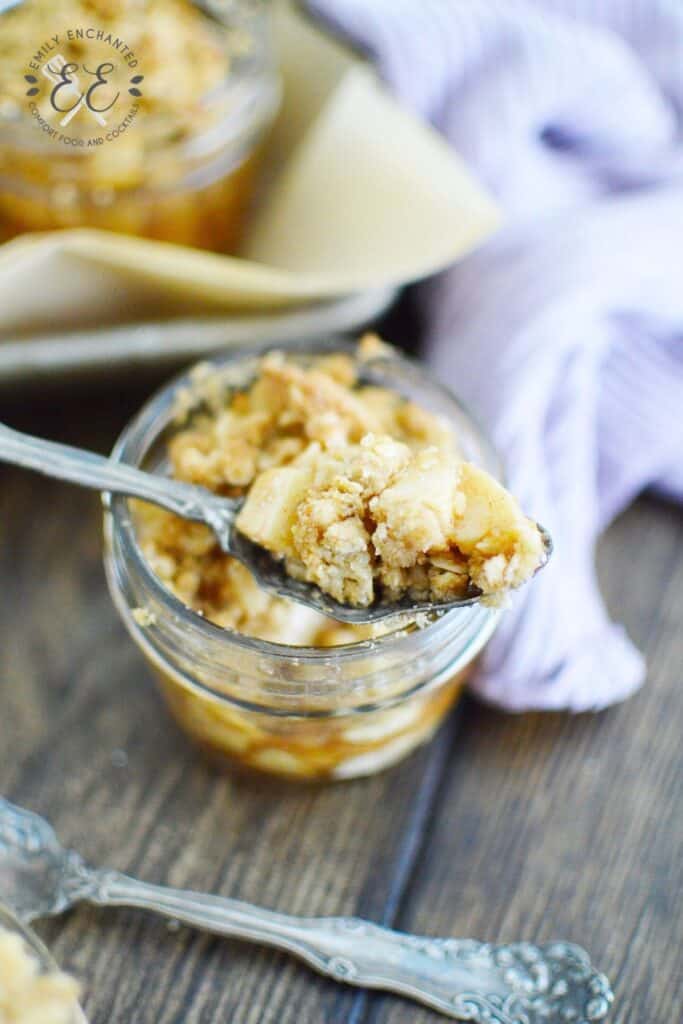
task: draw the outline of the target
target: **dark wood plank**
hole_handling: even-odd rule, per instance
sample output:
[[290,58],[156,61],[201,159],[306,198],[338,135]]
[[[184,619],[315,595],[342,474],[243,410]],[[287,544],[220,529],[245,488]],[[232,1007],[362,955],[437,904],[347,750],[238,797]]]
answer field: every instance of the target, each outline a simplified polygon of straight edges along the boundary
[[[300,914],[361,914],[381,921],[392,919],[412,868],[419,836],[450,745],[447,734],[392,773],[367,781],[325,788],[292,786],[216,773],[168,719],[142,659],[121,628],[106,591],[100,560],[100,513],[96,496],[3,466],[0,470],[1,567],[5,586],[0,625],[5,642],[0,649],[0,786],[9,797],[48,816],[63,839],[95,863],[112,866],[155,882],[214,891]],[[200,1021],[259,1022],[346,1022],[361,1014],[364,1004],[356,992],[323,980],[282,954],[168,928],[161,920],[131,911],[100,911],[84,908],[38,927],[62,963],[84,979],[86,1008],[94,1024],[136,1020],[165,1024]],[[77,422],[64,417],[58,399],[41,409],[5,409],[8,421],[53,437],[106,450],[141,395],[132,395],[117,405],[84,394]],[[36,509],[46,510],[37,530]]]
[[[614,1024],[639,1021],[657,1024],[680,1019],[683,995],[680,953],[683,934],[683,762],[680,734],[683,705],[683,519],[677,510],[652,501],[642,501],[620,520],[601,547],[600,567],[610,606],[646,653],[650,669],[647,686],[627,703],[597,715],[505,715],[471,702],[465,712],[417,869],[397,921],[399,927],[415,932],[476,937],[492,941],[570,939],[586,946],[616,987]],[[436,1022],[438,1016],[392,999],[372,997],[367,1023]]]

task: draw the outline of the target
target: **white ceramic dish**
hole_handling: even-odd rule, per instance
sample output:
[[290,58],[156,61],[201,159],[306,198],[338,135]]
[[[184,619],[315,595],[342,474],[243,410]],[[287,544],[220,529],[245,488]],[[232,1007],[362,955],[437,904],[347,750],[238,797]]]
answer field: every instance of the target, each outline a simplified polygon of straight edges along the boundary
[[257,315],[239,315],[204,318],[185,318],[120,325],[51,334],[45,333],[25,338],[8,338],[0,342],[0,384],[43,381],[64,377],[114,373],[135,366],[173,364],[196,359],[222,348],[269,342],[276,344],[299,338],[303,340],[328,333],[338,333],[360,328],[375,318],[387,308],[396,293],[391,289],[355,294],[333,302],[321,303],[301,308]]

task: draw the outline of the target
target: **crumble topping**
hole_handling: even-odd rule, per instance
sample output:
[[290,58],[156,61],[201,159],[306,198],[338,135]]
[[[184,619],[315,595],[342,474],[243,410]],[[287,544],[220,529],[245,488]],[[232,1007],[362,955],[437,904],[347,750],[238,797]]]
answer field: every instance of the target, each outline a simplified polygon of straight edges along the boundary
[[145,628],[154,625],[156,622],[156,616],[148,607],[137,607],[132,610],[132,616],[135,621],[140,627]]
[[[24,233],[88,227],[222,252],[236,250],[244,230],[255,187],[261,136],[277,104],[276,75],[265,36],[258,28],[268,15],[255,5],[236,1],[205,6],[186,0],[25,0],[18,4],[0,6],[0,242]],[[88,109],[87,95],[98,110]]]
[[[246,390],[234,390],[218,371],[197,370],[192,387],[181,394],[179,414],[184,419],[193,411],[193,419],[170,440],[168,450],[174,477],[232,496],[247,494],[237,525],[246,536],[285,560],[289,574],[315,583],[345,604],[368,605],[378,597],[444,600],[464,593],[471,582],[488,595],[501,593],[528,580],[541,561],[544,548],[536,525],[524,516],[514,498],[486,472],[461,459],[452,424],[393,391],[357,381],[363,361],[391,355],[391,348],[370,335],[362,340],[356,360],[342,352],[318,357],[304,365],[273,351],[258,361],[255,378]],[[186,604],[219,625],[267,640],[324,646],[377,636],[391,627],[344,626],[303,607],[261,591],[245,567],[221,551],[207,526],[181,520],[163,510],[137,503],[140,544],[151,565],[167,587]]]
[[4,1024],[74,1024],[78,997],[78,985],[72,978],[60,972],[41,973],[40,964],[20,936],[0,927],[0,1021]]
[[[188,0],[26,0],[3,14],[0,35],[0,98],[6,111],[18,117],[24,111],[26,86],[23,76],[27,62],[47,35],[57,34],[59,41],[56,51],[69,63],[92,65],[94,59],[92,44],[75,36],[75,30],[94,26],[126,44],[138,63],[128,73],[128,77],[138,71],[145,77],[138,103],[141,110],[154,115],[155,121],[146,123],[146,130],[155,132],[154,142],[170,137],[176,141],[197,132],[197,119],[206,124],[207,116],[203,103],[204,97],[219,86],[229,73],[230,61],[223,39],[210,19]],[[128,176],[145,177],[144,154],[150,143],[129,130],[117,143],[115,157],[108,150],[92,154],[98,178],[107,182]],[[82,120],[79,115],[69,131],[77,130]],[[129,84],[122,76],[117,89]],[[107,91],[107,103],[115,93],[114,89]],[[119,61],[123,77],[126,64]],[[243,44],[236,37],[236,50]]]
[[[202,376],[200,394],[210,397],[209,411],[197,417],[192,425],[171,440],[169,450],[175,475],[184,480],[216,489],[248,487],[263,470],[290,463],[315,442],[327,450],[355,442],[372,433],[387,434],[414,447],[422,446],[427,435],[437,447],[454,448],[456,440],[447,424],[387,389],[370,386],[353,387],[357,374],[353,361],[342,353],[321,357],[313,367],[305,369],[276,352],[266,356],[260,361],[258,377],[249,390],[235,394],[227,404],[217,408],[221,387],[219,380],[213,386]],[[191,407],[192,398],[183,392],[179,414]]]
[[326,451],[314,443],[288,466],[265,470],[255,479],[236,525],[248,537],[284,560],[289,575],[314,583],[342,603],[366,607],[379,597],[391,600],[407,595],[413,599],[441,601],[464,595],[471,582],[487,596],[519,586],[532,575],[544,555],[538,527],[523,515],[515,499],[486,472],[459,458],[455,452],[429,446],[416,451],[386,435],[366,434],[359,443],[346,443]]

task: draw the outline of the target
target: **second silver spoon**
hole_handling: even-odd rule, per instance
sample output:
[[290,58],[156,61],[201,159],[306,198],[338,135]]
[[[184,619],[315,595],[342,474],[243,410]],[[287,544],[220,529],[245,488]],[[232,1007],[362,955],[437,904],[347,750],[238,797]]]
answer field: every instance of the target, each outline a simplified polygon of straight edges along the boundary
[[361,987],[388,990],[419,1001],[449,1017],[480,1024],[596,1024],[606,1019],[613,997],[607,977],[595,970],[583,948],[564,942],[554,942],[541,947],[527,943],[492,945],[468,939],[441,939],[401,933],[358,918],[295,917],[225,897],[169,888],[137,880],[114,871],[95,869],[85,864],[79,854],[62,846],[48,821],[0,797],[0,896],[7,900],[23,921],[60,913],[81,901],[102,906],[126,906],[149,910],[216,934],[250,940],[286,950],[337,981]]

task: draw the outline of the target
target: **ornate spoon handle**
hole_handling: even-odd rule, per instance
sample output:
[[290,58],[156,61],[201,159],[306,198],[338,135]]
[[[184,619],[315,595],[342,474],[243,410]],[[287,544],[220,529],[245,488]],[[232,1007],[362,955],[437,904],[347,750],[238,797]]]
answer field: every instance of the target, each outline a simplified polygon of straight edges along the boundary
[[363,987],[385,989],[415,999],[451,1017],[483,1024],[584,1024],[605,1019],[612,999],[608,981],[592,967],[587,955],[579,946],[557,942],[541,947],[523,943],[498,947],[469,940],[446,940],[413,936],[393,931],[356,918],[298,918],[259,908],[236,900],[151,885],[114,872],[90,872],[87,868],[75,898],[102,905],[125,905],[147,909],[215,933],[251,940],[287,950],[336,980]]
[[117,493],[139,498],[161,506],[185,518],[207,523],[213,528],[221,542],[226,541],[238,510],[238,503],[219,497],[202,488],[143,471],[131,466],[116,462],[95,453],[23,434],[0,424],[0,461],[8,462],[69,482],[102,491]]

